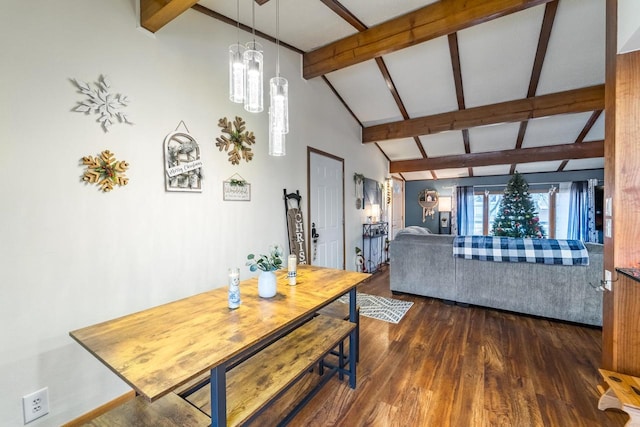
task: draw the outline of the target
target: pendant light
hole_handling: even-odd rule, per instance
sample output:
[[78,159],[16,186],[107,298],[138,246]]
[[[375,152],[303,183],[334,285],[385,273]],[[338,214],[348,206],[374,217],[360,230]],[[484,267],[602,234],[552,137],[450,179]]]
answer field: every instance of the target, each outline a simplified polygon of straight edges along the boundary
[[263,59],[262,46],[255,41],[255,1],[252,0],[252,24],[253,40],[247,43],[246,49],[243,54],[243,59],[245,71],[245,90],[244,109],[249,112],[254,113],[263,112]]
[[272,126],[272,121],[274,116],[270,108],[269,115],[269,119],[270,123],[269,130],[269,156],[286,156],[285,134],[281,132]]
[[232,102],[237,103],[243,103],[245,98],[245,71],[243,55],[245,48],[239,41],[240,32],[239,13],[239,4],[240,0],[237,0],[237,44],[232,44],[229,48],[229,97]]
[[277,49],[276,72],[276,76],[270,79],[270,98],[269,121],[269,154],[273,156],[283,156],[286,154],[285,143],[285,135],[289,132],[288,123],[288,83],[286,79],[280,76],[279,57],[279,0],[276,0],[276,45]]
[[288,133],[288,84],[287,79],[277,76],[270,79],[270,108],[274,118],[272,122],[273,126],[275,127],[284,134]]

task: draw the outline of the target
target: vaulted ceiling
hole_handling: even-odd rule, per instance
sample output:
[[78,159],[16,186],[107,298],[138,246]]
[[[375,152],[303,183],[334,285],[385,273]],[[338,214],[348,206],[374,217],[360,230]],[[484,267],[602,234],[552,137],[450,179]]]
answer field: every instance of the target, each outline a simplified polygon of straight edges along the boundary
[[[376,145],[390,163],[391,172],[408,180],[431,179],[509,174],[516,170],[523,173],[595,169],[604,167],[605,0],[340,0],[280,0],[280,39],[284,45],[303,54],[303,78],[322,78],[345,106],[345,114],[350,114],[362,127],[362,143]],[[141,0],[141,24],[155,32],[190,7],[215,18],[236,26],[236,0]],[[276,0],[256,0],[255,19],[257,33],[272,41],[275,34]],[[242,29],[249,29],[252,22],[251,0],[240,0],[240,21]]]

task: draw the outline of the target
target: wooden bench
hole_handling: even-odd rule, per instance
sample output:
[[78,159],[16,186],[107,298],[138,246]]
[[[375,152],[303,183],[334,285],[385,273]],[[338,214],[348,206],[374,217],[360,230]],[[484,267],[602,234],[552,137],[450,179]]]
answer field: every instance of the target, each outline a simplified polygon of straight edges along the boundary
[[[252,420],[264,409],[279,397],[336,347],[346,339],[356,326],[350,322],[322,315],[318,315],[241,363],[229,370],[226,375],[227,411],[227,425],[239,425]],[[184,389],[180,391],[189,402],[207,414],[211,414],[210,397],[211,390],[207,378],[202,378],[199,384],[195,384],[194,391]],[[333,369],[291,412],[283,421],[283,425],[323,386],[338,369]],[[348,366],[343,373],[349,374],[355,367]]]
[[625,424],[625,427],[640,427],[640,378],[602,369],[598,370],[610,388],[601,395],[597,408],[603,411],[612,408],[619,409],[627,413],[630,417],[629,421]]
[[152,403],[140,395],[84,424],[85,426],[100,427],[128,427],[132,426],[141,427],[172,427],[176,426],[189,427],[200,427],[210,425],[211,421],[210,417],[174,393],[171,393]]

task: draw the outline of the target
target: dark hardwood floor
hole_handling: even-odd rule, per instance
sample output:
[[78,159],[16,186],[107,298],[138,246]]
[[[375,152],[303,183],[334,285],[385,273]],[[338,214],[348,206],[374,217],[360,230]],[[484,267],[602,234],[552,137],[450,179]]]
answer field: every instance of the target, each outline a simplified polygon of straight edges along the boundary
[[[474,307],[447,306],[438,300],[407,295],[400,295],[393,298],[413,301],[414,305],[398,325],[361,317],[361,354],[358,369],[358,386],[354,391],[334,377],[292,421],[291,426],[545,426],[624,426],[628,416],[618,411],[601,412],[597,408],[599,375],[597,371],[601,355],[601,330]],[[359,287],[360,292],[390,297],[388,269]]]

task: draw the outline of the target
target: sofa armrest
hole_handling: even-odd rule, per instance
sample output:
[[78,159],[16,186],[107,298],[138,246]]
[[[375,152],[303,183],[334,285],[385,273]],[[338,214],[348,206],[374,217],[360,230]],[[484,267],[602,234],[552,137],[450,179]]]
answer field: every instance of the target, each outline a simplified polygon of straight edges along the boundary
[[419,235],[405,234],[396,237],[390,244],[390,287],[392,291],[402,292],[454,301],[456,296],[455,273],[455,260],[452,253],[453,235]]

